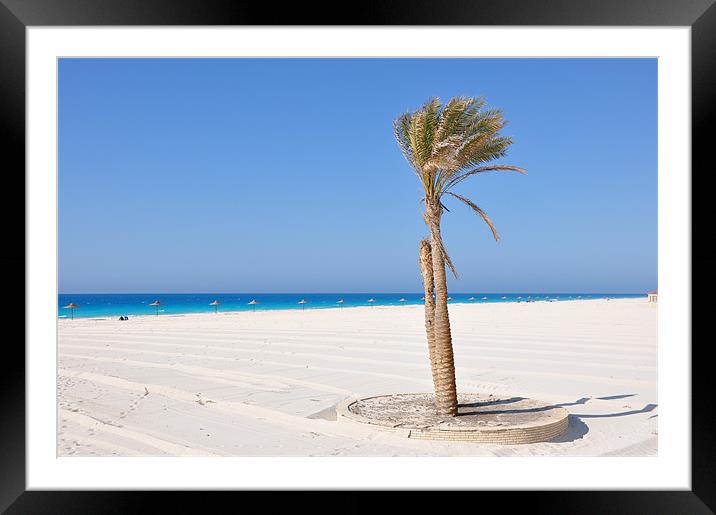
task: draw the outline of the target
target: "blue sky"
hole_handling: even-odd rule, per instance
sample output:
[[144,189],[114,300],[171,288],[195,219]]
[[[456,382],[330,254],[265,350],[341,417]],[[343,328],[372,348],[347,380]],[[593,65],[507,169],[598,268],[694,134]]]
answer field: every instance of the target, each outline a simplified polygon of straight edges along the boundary
[[503,108],[514,143],[503,163],[526,167],[530,174],[484,174],[462,184],[458,190],[486,210],[503,237],[497,244],[486,225],[466,208],[451,201],[443,222],[443,236],[461,278],[448,280],[453,292],[643,292],[657,287],[657,60],[649,59],[61,59],[59,67],[59,292],[406,292],[422,290],[417,262],[418,240],[427,233],[421,218],[419,185],[393,139],[391,122],[400,113],[418,107],[431,97],[483,96],[491,107]]

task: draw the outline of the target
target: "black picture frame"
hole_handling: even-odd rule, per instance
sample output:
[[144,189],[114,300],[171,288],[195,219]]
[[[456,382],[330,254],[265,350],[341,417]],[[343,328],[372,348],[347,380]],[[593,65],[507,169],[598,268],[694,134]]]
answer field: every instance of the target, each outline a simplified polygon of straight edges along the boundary
[[[27,26],[138,25],[412,25],[691,26],[692,60],[692,275],[698,278],[698,287],[692,290],[692,342],[668,342],[692,346],[692,487],[691,491],[473,492],[452,495],[455,501],[465,500],[476,508],[494,498],[511,508],[523,506],[532,513],[714,513],[716,509],[716,447],[714,411],[710,402],[714,384],[708,353],[711,339],[696,336],[711,308],[706,296],[715,285],[716,256],[711,248],[714,233],[705,201],[710,192],[706,179],[713,173],[707,163],[710,148],[709,129],[716,125],[716,0],[501,0],[432,0],[370,1],[356,4],[296,2],[278,5],[225,0],[0,0],[0,132],[4,149],[3,182],[6,200],[0,203],[5,224],[6,245],[0,254],[1,271],[14,292],[6,297],[6,309],[18,311],[19,298],[25,298],[25,226],[18,223],[21,207],[6,199],[23,199],[25,162],[25,30]],[[152,503],[161,501],[164,512],[177,506],[179,512],[207,511],[207,506],[217,506],[215,496],[226,498],[237,494],[251,499],[256,493],[212,493],[211,505],[200,499],[208,493],[168,492],[99,492],[25,491],[25,383],[24,320],[13,316],[4,322],[19,329],[18,336],[3,341],[11,356],[0,375],[0,396],[8,416],[0,424],[0,510],[9,513],[126,513],[152,510]],[[373,511],[375,505],[356,492],[348,492],[335,501],[354,512]],[[402,495],[394,509],[422,510],[427,505],[423,494]],[[297,510],[305,503],[316,509],[309,492],[296,493],[290,501]],[[273,502],[286,498],[273,494]],[[334,502],[321,503],[334,509]]]

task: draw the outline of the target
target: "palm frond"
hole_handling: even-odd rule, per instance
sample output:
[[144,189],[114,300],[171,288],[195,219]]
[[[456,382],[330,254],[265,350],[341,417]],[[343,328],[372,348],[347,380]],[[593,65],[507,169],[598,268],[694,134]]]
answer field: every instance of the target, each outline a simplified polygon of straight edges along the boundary
[[438,120],[437,141],[442,141],[463,133],[469,125],[474,112],[477,112],[484,102],[481,98],[476,98],[454,97],[444,107],[441,112]]
[[403,155],[410,165],[413,171],[421,182],[426,190],[430,188],[430,182],[424,173],[423,168],[418,162],[414,151],[413,140],[411,134],[411,113],[405,113],[394,120],[393,125],[394,134]]
[[[424,200],[426,209],[441,210],[441,198],[446,192],[466,204],[488,224],[496,240],[500,240],[499,235],[486,213],[469,199],[449,191],[455,186],[471,176],[488,171],[514,171],[525,174],[525,169],[507,165],[489,165],[491,161],[504,157],[512,142],[512,138],[499,134],[507,123],[500,109],[486,108],[483,98],[454,97],[444,104],[437,98],[432,98],[417,110],[403,114],[393,122],[394,133],[401,150],[421,182],[425,191]],[[457,277],[457,272],[445,248],[440,231],[440,216],[439,212],[432,222],[425,218],[433,236],[433,245],[440,253],[453,274]]]
[[437,170],[454,170],[459,164],[456,159],[457,155],[457,151],[462,143],[462,135],[456,134],[436,142],[433,148],[433,152],[430,158],[426,164],[427,167]]
[[481,166],[455,176],[446,183],[442,191],[443,194],[459,183],[473,175],[495,171],[513,171],[527,176],[527,170],[523,169],[524,168],[508,165],[488,165],[486,166]]
[[477,134],[465,141],[463,145],[457,152],[457,159],[460,164],[460,169],[464,169],[473,167],[483,163],[498,159],[505,156],[508,148],[512,143],[511,137],[497,136],[490,133],[485,134]]
[[456,279],[459,277],[458,273],[445,247],[441,234],[437,233],[435,241],[432,243],[437,245],[441,253],[446,264]]
[[418,164],[423,167],[431,157],[438,123],[438,116],[441,104],[439,98],[433,98],[425,104],[422,108],[415,112],[411,118],[410,131],[411,129],[411,142],[413,146],[413,151],[417,159]]
[[490,228],[496,241],[500,241],[500,237],[494,225],[486,213],[482,209],[469,199],[461,195],[448,191],[447,194],[450,195],[464,203],[480,216]]

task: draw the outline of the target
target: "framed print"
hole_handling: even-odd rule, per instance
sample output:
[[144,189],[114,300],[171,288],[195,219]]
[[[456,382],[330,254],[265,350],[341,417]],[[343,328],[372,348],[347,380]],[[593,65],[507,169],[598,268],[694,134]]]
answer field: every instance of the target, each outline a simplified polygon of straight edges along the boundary
[[[527,2],[426,4],[377,3],[347,19],[317,7],[283,10],[218,2],[61,2],[0,0],[3,131],[10,159],[7,191],[25,190],[25,226],[12,222],[21,207],[4,203],[13,241],[2,258],[9,276],[26,302],[21,337],[7,338],[7,373],[3,375],[3,509],[11,513],[133,511],[154,501],[200,507],[200,497],[167,497],[179,491],[320,490],[463,490],[466,496],[515,496],[529,509],[552,513],[557,497],[563,512],[711,513],[715,510],[708,340],[693,330],[703,326],[714,259],[697,235],[711,233],[705,208],[707,130],[713,121],[716,10],[710,2]],[[19,309],[8,310],[6,326],[20,327]],[[355,491],[336,501],[362,503]]]

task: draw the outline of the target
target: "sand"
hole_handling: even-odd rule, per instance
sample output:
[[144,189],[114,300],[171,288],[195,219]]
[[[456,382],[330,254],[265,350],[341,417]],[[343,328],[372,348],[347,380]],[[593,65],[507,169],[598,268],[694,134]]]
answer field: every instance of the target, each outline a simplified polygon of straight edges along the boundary
[[114,319],[58,320],[58,456],[637,456],[657,455],[657,309],[644,298],[521,303],[459,304],[450,305],[459,391],[533,398],[563,406],[571,413],[569,430],[551,442],[520,445],[501,445],[418,440],[335,421],[333,406],[350,397],[405,392],[431,392],[432,386],[425,340],[422,306],[276,311],[132,317],[127,322]]

